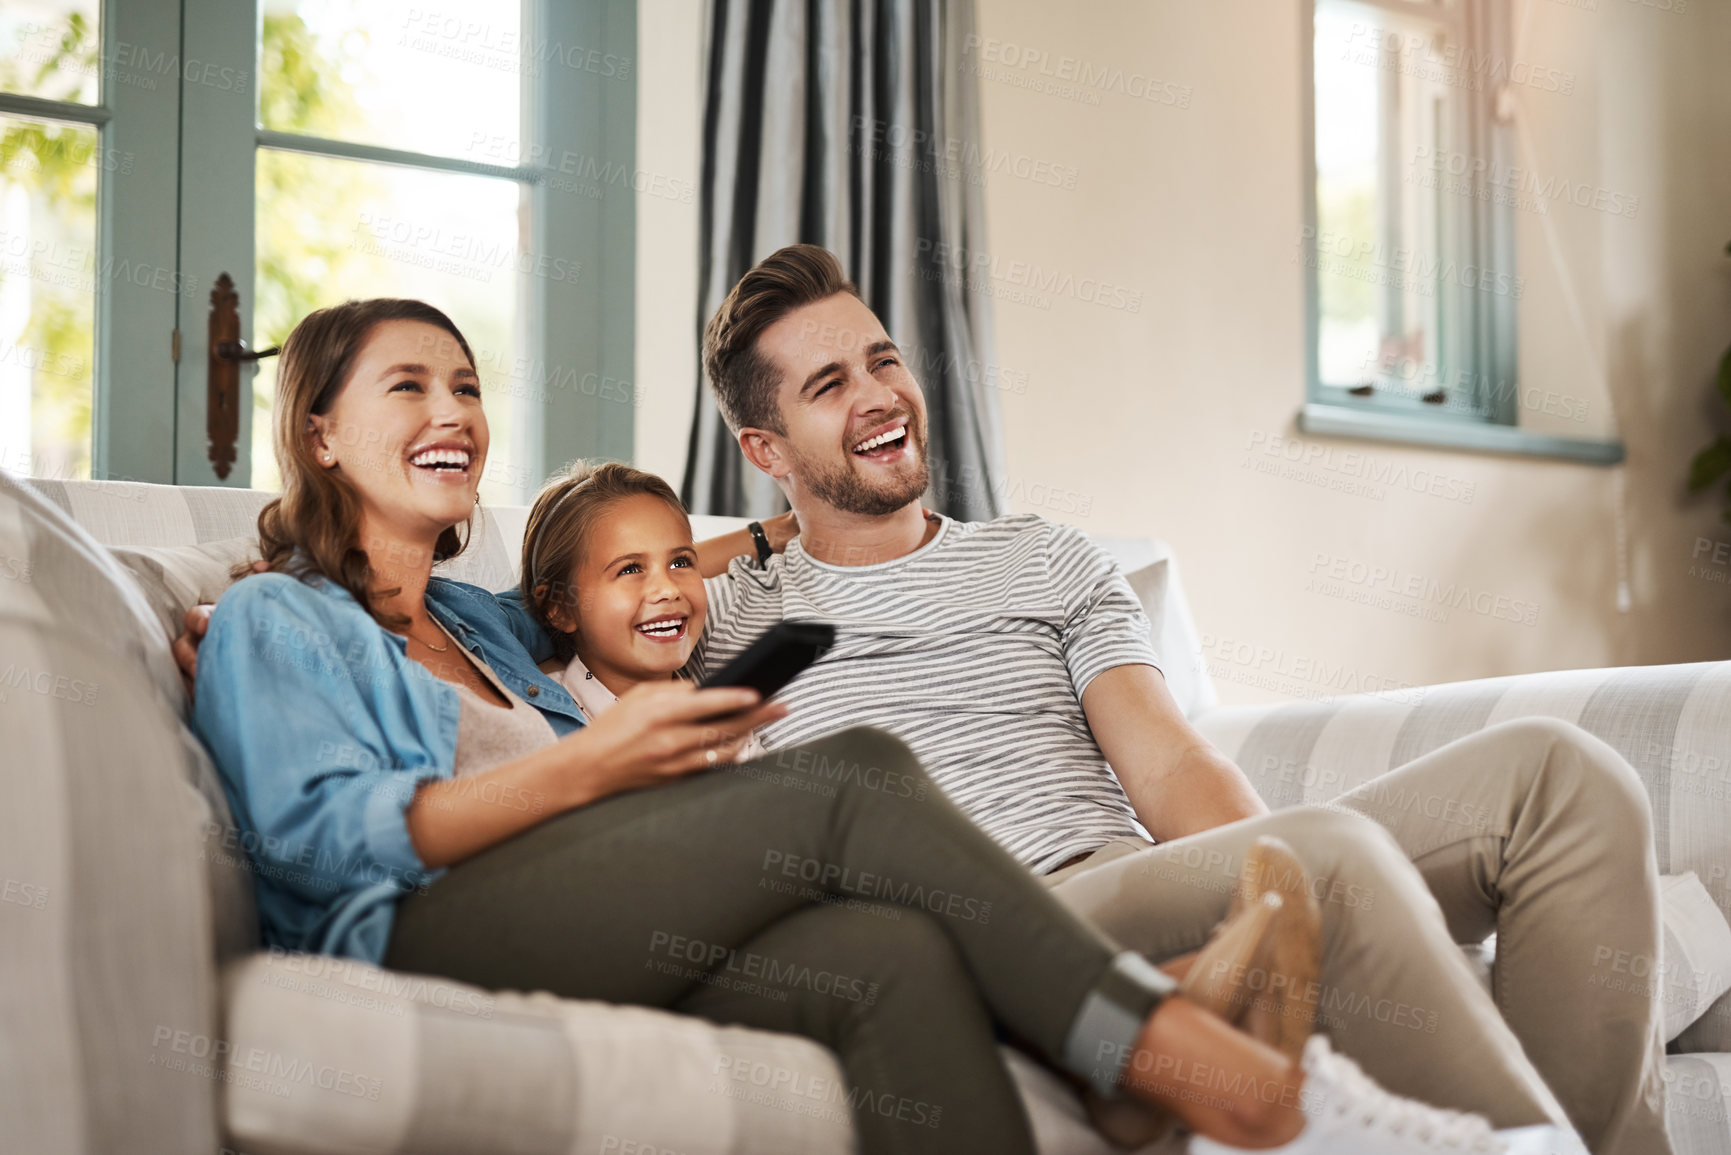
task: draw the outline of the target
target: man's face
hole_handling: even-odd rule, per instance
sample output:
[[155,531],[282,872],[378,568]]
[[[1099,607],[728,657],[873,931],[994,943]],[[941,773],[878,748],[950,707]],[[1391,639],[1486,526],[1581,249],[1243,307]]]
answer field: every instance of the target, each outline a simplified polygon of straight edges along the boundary
[[919,500],[928,484],[925,398],[873,311],[850,293],[840,293],[793,311],[760,335],[757,350],[778,372],[777,399],[785,432],[756,431],[780,453],[780,467],[771,471],[799,492],[847,513],[883,517]]

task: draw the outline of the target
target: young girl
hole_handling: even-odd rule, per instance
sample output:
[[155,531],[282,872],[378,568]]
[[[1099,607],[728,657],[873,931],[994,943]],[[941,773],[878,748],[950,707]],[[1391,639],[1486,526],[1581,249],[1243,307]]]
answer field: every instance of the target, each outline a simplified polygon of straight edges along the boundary
[[[673,489],[660,477],[618,463],[574,464],[550,478],[535,500],[525,530],[522,560],[522,591],[526,606],[554,640],[555,657],[541,664],[542,670],[561,682],[590,722],[634,686],[677,678],[690,657],[706,623],[707,599],[697,550],[687,513]],[[737,757],[743,762],[763,753],[754,735]]]

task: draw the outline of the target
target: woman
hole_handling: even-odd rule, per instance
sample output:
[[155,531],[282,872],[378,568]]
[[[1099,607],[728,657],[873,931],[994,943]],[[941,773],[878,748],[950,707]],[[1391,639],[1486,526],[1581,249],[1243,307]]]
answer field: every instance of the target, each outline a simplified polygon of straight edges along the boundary
[[[270,945],[342,955],[487,986],[675,1008],[720,1020],[807,1034],[835,1050],[858,1097],[856,1124],[865,1151],[1031,1151],[1025,1117],[995,1049],[997,1023],[1056,1065],[1107,1089],[1122,1084],[1231,1149],[1416,1152],[1415,1115],[1429,1134],[1467,1135],[1497,1151],[1483,1120],[1390,1101],[1315,1036],[1299,1064],[1171,992],[1172,981],[1077,920],[941,796],[903,745],[879,732],[854,730],[723,773],[755,728],[784,714],[746,689],[696,689],[671,679],[630,689],[586,726],[570,697],[533,665],[486,592],[430,577],[434,562],[461,549],[489,445],[470,348],[446,316],[417,301],[348,302],[308,316],[286,342],[278,380],[276,447],[285,490],[259,517],[266,573],[236,584],[215,609],[197,666],[196,716],[256,857],[261,918]],[[784,771],[817,759],[860,767],[825,797]],[[782,989],[715,981],[749,958]],[[1198,1096],[1191,1080],[1199,1065],[1233,1073],[1231,1084]],[[938,1108],[885,1114],[872,1106],[888,1100]],[[858,898],[864,876],[887,883]]]

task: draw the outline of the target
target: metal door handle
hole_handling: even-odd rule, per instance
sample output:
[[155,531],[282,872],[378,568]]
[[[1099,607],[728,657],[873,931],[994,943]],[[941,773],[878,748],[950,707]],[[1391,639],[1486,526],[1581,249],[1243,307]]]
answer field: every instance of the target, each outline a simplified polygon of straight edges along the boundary
[[217,344],[215,351],[218,357],[241,362],[255,362],[261,359],[277,355],[281,352],[280,346],[275,346],[259,351],[248,351],[245,341],[222,341]]
[[236,461],[240,411],[240,365],[280,353],[280,346],[258,351],[249,351],[240,336],[237,293],[231,277],[224,271],[217,279],[211,292],[211,309],[209,319],[209,349],[207,361],[207,414],[208,456],[218,479],[226,479]]

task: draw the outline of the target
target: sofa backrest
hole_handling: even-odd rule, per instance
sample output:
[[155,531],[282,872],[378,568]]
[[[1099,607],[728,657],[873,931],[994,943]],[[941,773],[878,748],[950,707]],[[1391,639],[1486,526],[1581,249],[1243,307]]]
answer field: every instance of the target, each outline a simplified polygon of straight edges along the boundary
[[[257,514],[272,495],[257,490],[99,481],[32,481],[32,485],[76,520],[101,544],[123,548],[206,546],[255,534]],[[1150,618],[1156,650],[1163,657],[1166,684],[1186,716],[1194,719],[1218,703],[1202,654],[1201,641],[1189,609],[1177,563],[1169,547],[1157,540],[1093,537],[1098,544],[1116,558],[1129,576]],[[441,575],[496,590],[515,584],[527,506],[483,507],[468,549],[438,569]],[[693,516],[694,535],[700,540],[744,527],[745,518]],[[213,600],[221,586],[198,591],[205,600]]]

